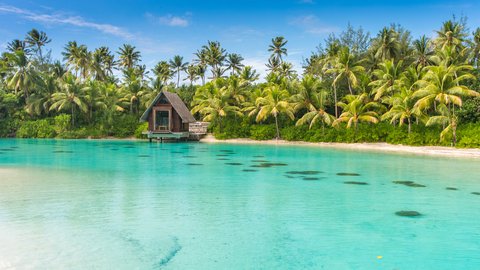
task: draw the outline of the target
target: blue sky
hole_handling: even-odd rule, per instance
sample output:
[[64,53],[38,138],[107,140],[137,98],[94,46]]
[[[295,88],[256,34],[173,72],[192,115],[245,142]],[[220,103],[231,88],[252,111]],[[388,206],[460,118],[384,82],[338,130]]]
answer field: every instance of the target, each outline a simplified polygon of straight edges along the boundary
[[283,34],[288,40],[288,59],[300,70],[302,61],[332,32],[339,33],[350,23],[355,27],[360,26],[374,35],[384,26],[393,23],[398,23],[411,31],[414,37],[424,34],[432,36],[444,20],[451,18],[454,13],[457,17],[464,15],[468,17],[468,23],[471,30],[480,26],[480,1],[469,0],[463,1],[415,1],[411,0],[395,1],[366,0],[362,1],[340,0],[325,1],[317,0],[283,0],[271,1],[239,0],[235,1],[191,0],[148,1],[136,0],[77,1],[39,0],[0,0],[0,41],[1,51],[13,38],[22,38],[32,27],[45,31],[53,40],[48,46],[53,52],[53,57],[60,59],[60,52],[67,42],[73,40],[86,45],[91,49],[105,45],[116,51],[121,44],[128,43],[135,45],[142,53],[143,63],[150,67],[160,60],[166,60],[177,54],[184,56],[187,61],[191,60],[194,52],[209,40],[218,40],[230,52],[240,53],[245,59],[245,64],[252,65],[263,74],[264,64],[268,57],[267,48],[272,37]]

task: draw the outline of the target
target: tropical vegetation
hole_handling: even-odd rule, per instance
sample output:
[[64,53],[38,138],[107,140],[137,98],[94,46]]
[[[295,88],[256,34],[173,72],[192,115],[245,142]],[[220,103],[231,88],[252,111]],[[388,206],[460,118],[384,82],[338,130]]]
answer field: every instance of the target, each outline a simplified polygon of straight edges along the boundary
[[161,90],[177,92],[199,120],[211,122],[210,128],[217,138],[247,137],[255,139],[277,139],[338,142],[373,141],[421,145],[455,145],[463,147],[480,147],[480,100],[478,76],[480,69],[480,28],[473,31],[468,29],[465,18],[444,21],[432,38],[421,36],[415,39],[407,29],[395,24],[383,28],[375,35],[349,25],[346,30],[338,34],[332,34],[304,61],[302,70],[297,70],[288,60],[288,40],[283,36],[274,37],[265,49],[270,55],[265,64],[268,73],[263,79],[254,68],[243,64],[244,58],[237,53],[230,53],[217,41],[209,41],[194,53],[190,62],[184,61],[184,56],[176,55],[171,59],[161,60],[150,71],[141,62],[141,54],[133,45],[125,44],[114,52],[105,46],[91,50],[84,45],[71,40],[64,48],[62,61],[54,61],[46,48],[51,40],[44,32],[33,29],[23,38],[10,42],[0,58],[0,135],[23,137],[73,137],[132,136],[146,127],[137,121],[140,115]]

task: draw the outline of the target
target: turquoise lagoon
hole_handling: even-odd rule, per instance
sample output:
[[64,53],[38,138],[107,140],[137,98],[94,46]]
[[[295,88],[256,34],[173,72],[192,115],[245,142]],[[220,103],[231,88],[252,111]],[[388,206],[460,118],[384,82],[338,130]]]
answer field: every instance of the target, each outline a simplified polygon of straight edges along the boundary
[[[236,145],[192,143],[156,143],[121,141],[18,140],[0,140],[0,269],[423,269],[480,269],[480,195],[480,179],[479,160],[438,158],[291,146]],[[399,211],[418,211],[422,216],[408,217],[395,215]]]

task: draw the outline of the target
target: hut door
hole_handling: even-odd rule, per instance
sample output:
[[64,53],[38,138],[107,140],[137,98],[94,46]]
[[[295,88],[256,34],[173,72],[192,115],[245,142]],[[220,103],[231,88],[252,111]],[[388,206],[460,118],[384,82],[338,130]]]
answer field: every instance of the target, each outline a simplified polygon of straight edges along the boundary
[[169,111],[156,111],[155,118],[155,124],[156,130],[163,131],[170,131],[170,122]]

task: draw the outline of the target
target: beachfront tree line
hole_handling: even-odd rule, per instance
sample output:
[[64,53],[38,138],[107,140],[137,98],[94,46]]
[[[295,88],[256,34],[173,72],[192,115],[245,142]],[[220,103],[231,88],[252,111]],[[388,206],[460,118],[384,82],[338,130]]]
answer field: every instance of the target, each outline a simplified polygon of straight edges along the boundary
[[[266,64],[268,72],[264,82],[259,82],[259,75],[252,67],[243,65],[242,55],[227,52],[218,41],[209,41],[196,52],[190,64],[178,55],[169,60],[160,61],[151,71],[141,64],[141,53],[133,46],[125,44],[114,52],[104,46],[91,51],[86,46],[73,41],[68,43],[62,53],[64,61],[53,61],[45,47],[51,40],[44,32],[33,29],[23,39],[10,42],[0,61],[0,115],[3,135],[32,136],[42,136],[34,131],[62,122],[63,127],[45,133],[52,136],[68,130],[70,136],[105,135],[127,136],[137,125],[137,118],[160,90],[176,91],[199,118],[212,123],[212,128],[220,137],[249,136],[253,132],[265,132],[278,139],[282,134],[282,128],[289,127],[304,131],[319,130],[323,134],[332,130],[351,130],[354,140],[358,139],[357,130],[364,126],[374,130],[377,123],[389,122],[396,131],[405,129],[406,137],[417,127],[441,127],[440,139],[448,138],[454,145],[457,141],[457,129],[462,122],[475,122],[480,119],[478,84],[480,49],[480,28],[470,33],[464,19],[445,21],[432,39],[424,35],[414,40],[409,31],[398,25],[386,26],[372,38],[360,28],[356,29],[350,26],[338,35],[331,34],[304,63],[303,74],[298,74],[288,60],[287,40],[281,36],[273,38],[267,50],[271,54]],[[239,134],[234,131],[243,128],[246,134]]]

